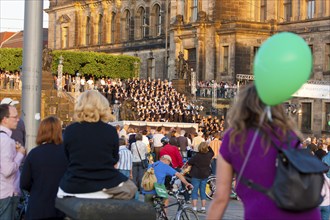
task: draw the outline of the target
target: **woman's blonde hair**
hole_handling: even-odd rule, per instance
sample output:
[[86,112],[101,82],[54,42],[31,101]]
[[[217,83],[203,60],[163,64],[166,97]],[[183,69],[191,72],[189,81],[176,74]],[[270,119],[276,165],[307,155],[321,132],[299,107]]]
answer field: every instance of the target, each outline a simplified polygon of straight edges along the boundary
[[208,151],[208,142],[201,142],[198,147],[198,151],[201,153],[207,153]]
[[54,116],[49,116],[42,120],[39,126],[38,132],[36,140],[36,142],[39,146],[40,145],[44,143],[52,143],[57,144],[57,145],[62,143],[62,128],[60,119]]
[[[246,136],[248,128],[255,128],[259,127],[259,122],[263,113],[264,113],[266,106],[260,99],[257,93],[254,83],[252,83],[247,85],[239,92],[238,97],[229,111],[228,116],[228,120],[229,128],[233,130],[230,134],[230,145],[237,142],[236,137],[242,134],[238,144],[240,147],[240,151],[243,152],[243,146]],[[283,141],[287,139],[287,133],[291,131],[295,132],[300,138],[302,137],[301,133],[298,131],[292,118],[288,117],[286,113],[282,104],[280,104],[275,106],[271,106],[272,122],[265,116],[260,126],[262,137],[266,151],[266,153],[270,145],[270,138],[267,138],[269,132],[271,132]]]
[[101,120],[101,121],[106,122],[113,121],[114,117],[111,113],[108,100],[100,93],[98,91],[92,90],[88,90],[84,92],[79,96],[74,108],[74,119],[78,122],[97,122]]

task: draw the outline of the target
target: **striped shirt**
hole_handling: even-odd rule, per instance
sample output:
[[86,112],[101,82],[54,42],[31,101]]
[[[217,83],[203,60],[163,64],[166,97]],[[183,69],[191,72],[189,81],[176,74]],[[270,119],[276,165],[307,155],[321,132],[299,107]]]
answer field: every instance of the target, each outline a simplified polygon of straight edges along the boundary
[[132,154],[130,150],[124,145],[123,145],[119,147],[119,154],[118,169],[123,170],[131,170],[132,168]]

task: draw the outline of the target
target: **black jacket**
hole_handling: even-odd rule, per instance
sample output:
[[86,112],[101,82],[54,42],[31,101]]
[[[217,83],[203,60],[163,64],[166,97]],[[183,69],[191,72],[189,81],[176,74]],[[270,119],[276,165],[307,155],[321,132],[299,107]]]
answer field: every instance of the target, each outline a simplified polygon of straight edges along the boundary
[[30,195],[28,203],[28,207],[25,219],[42,219],[49,218],[64,217],[64,214],[55,208],[55,200],[59,185],[60,180],[67,168],[67,160],[64,153],[64,149],[62,145],[48,144],[43,144],[33,149],[28,155],[24,163],[20,181],[20,187],[24,190],[28,191]]
[[207,153],[203,153],[197,152],[188,162],[188,164],[192,166],[191,168],[190,175],[191,177],[199,179],[204,179],[211,175],[211,170],[210,166],[211,160],[214,155],[214,154],[213,150],[209,147],[208,148],[209,151]]
[[60,183],[60,186],[63,191],[69,193],[85,193],[96,192],[106,188],[112,188],[127,180],[128,178],[119,172],[114,166],[119,161],[119,144],[118,135],[116,129],[112,126],[100,121],[95,123],[83,122],[79,123],[77,122],[72,124],[67,127],[64,133],[64,144],[65,152],[68,158],[69,164],[68,168]]

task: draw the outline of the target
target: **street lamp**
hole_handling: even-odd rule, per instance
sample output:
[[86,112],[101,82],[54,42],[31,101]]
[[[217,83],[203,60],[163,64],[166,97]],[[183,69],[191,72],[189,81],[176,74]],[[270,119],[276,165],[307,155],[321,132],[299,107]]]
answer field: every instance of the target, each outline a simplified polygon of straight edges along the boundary
[[[63,57],[62,54],[59,58],[58,71],[58,77],[57,88],[58,92],[60,92],[62,91],[62,84],[63,68]],[[59,97],[59,93],[58,94]]]

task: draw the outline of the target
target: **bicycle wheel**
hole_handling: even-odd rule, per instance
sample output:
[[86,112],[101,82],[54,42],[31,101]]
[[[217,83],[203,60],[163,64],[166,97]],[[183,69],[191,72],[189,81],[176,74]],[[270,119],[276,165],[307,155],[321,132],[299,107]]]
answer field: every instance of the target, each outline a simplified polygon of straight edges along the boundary
[[178,220],[199,220],[199,219],[196,212],[194,211],[193,210],[193,209],[189,207],[186,207],[184,208],[178,212],[175,219]]
[[216,191],[216,177],[209,177],[207,181],[205,193],[208,199],[212,200],[214,195]]

